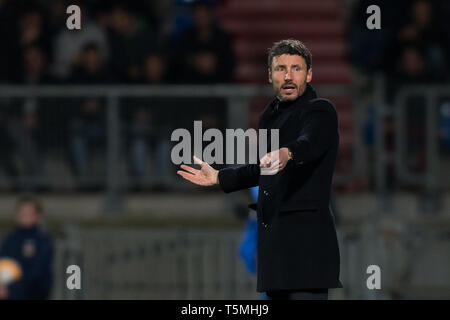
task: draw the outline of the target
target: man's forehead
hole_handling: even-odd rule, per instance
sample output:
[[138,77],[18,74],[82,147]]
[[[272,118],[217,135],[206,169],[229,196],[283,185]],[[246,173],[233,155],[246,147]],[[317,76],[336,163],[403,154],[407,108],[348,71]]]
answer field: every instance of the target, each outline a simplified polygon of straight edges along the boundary
[[274,66],[277,65],[283,64],[284,65],[290,65],[295,64],[302,65],[306,65],[306,61],[305,60],[302,56],[299,55],[283,54],[282,55],[274,57],[272,63]]

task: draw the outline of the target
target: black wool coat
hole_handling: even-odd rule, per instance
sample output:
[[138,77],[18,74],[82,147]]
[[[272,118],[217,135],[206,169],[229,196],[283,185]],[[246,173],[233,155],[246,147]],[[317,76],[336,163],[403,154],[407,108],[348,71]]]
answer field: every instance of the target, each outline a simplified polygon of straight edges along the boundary
[[318,98],[313,88],[308,84],[304,93],[292,102],[280,102],[275,98],[265,109],[259,119],[259,129],[279,129],[279,147],[288,147],[294,155],[283,170],[274,175],[261,175],[259,163],[246,165],[235,168],[226,168],[219,171],[219,183],[223,191],[227,193],[259,185],[258,203],[249,206],[257,210],[258,222],[257,279],[257,291],[262,292],[273,290],[293,290],[319,288],[339,288],[343,286],[339,280],[340,257],[333,213],[330,206],[330,198],[332,178],[337,156],[339,142],[338,121],[335,107],[329,100]]

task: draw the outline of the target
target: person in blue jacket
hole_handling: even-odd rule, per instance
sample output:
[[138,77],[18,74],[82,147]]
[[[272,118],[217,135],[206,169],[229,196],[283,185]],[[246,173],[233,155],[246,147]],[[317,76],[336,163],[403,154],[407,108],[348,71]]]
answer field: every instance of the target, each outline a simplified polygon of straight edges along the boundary
[[41,300],[49,298],[52,285],[52,270],[51,266],[52,262],[53,251],[51,239],[48,233],[42,228],[43,216],[42,208],[40,203],[36,198],[27,195],[18,199],[16,206],[16,220],[17,228],[5,238],[0,247],[0,258],[9,258],[15,260],[20,266],[22,270],[22,277],[17,281],[6,286],[0,284],[0,299],[17,300]]
[[[239,250],[239,254],[248,272],[253,275],[256,275],[256,271],[257,237],[257,229],[258,227],[257,222],[256,211],[251,210],[246,220],[244,232],[240,243]],[[251,196],[252,200],[256,202],[258,198],[258,191],[259,187],[256,186],[249,189]],[[264,292],[261,297],[261,298],[266,300],[268,298]]]

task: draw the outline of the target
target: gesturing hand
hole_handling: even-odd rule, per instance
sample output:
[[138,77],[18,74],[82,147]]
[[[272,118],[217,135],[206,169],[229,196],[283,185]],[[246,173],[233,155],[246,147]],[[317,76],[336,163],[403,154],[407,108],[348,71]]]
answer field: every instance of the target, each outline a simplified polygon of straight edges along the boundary
[[290,157],[288,148],[284,147],[278,150],[278,155],[274,152],[270,152],[260,159],[260,167],[266,170],[263,174],[270,175],[275,174],[284,169],[291,157]]
[[186,165],[181,165],[181,170],[176,172],[185,179],[195,184],[203,186],[210,186],[218,184],[218,170],[213,169],[210,165],[202,161],[194,156],[193,158],[195,163],[200,165],[201,169],[198,170]]

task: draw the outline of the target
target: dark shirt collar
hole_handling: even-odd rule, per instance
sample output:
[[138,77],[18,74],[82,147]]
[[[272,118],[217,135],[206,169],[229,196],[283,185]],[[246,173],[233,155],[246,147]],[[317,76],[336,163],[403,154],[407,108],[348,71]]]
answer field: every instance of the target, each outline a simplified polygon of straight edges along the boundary
[[300,95],[297,99],[290,101],[280,101],[276,96],[273,105],[272,106],[271,114],[276,115],[286,109],[293,105],[301,105],[308,101],[317,97],[317,95],[315,91],[312,86],[308,83],[305,90],[301,96]]

